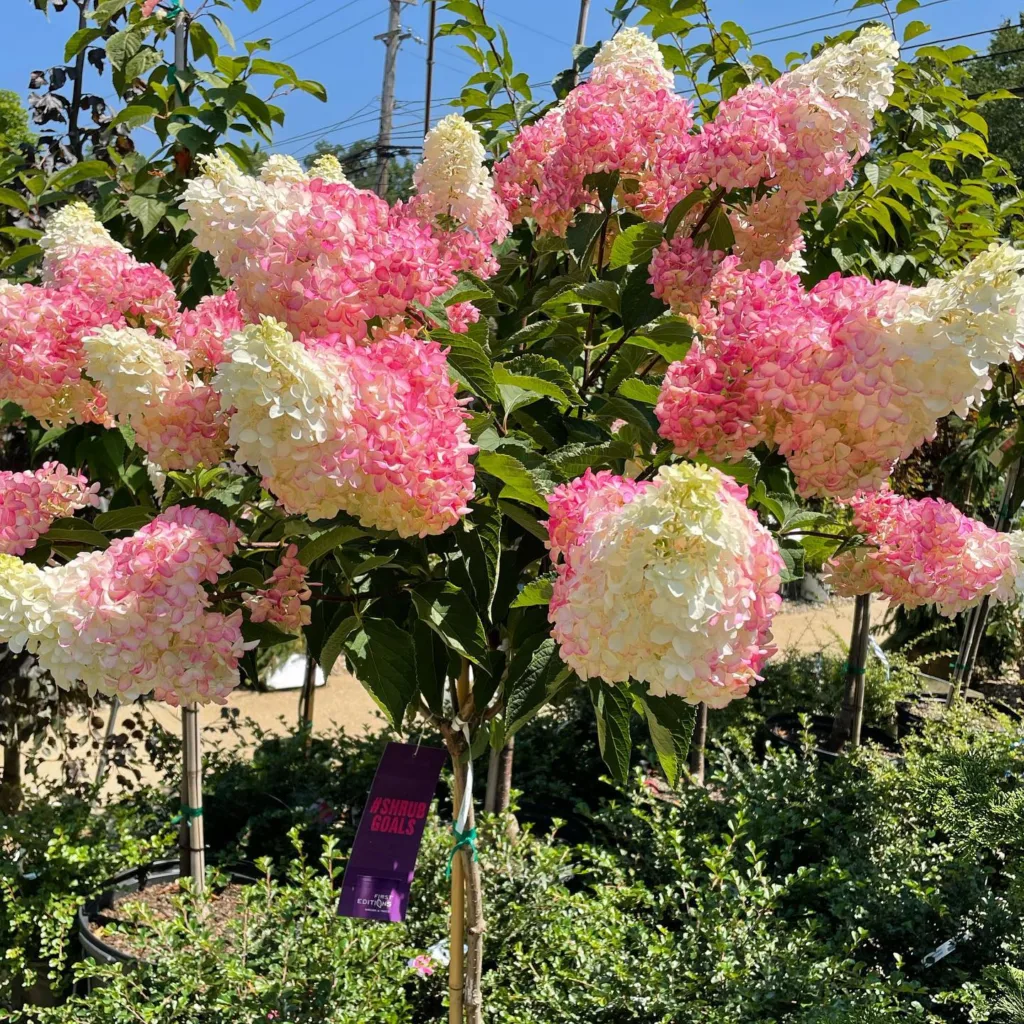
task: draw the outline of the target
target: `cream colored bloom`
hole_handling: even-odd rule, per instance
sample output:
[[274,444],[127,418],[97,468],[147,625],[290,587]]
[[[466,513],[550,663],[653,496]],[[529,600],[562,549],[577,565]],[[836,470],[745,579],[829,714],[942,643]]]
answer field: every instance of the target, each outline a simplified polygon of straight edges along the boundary
[[622,29],[611,38],[603,43],[593,62],[591,80],[597,82],[616,77],[627,77],[634,80],[641,80],[652,90],[674,90],[674,76],[665,66],[664,59],[659,46],[652,38],[635,27],[630,26]]

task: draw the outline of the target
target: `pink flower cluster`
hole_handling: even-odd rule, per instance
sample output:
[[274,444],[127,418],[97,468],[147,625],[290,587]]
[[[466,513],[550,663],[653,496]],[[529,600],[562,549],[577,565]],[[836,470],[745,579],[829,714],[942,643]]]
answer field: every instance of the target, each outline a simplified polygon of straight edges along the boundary
[[51,461],[44,464],[39,470],[28,472],[0,471],[0,553],[18,555],[35,546],[40,536],[45,533],[55,519],[71,515],[76,510],[89,506],[98,507],[98,484],[89,485],[85,476],[71,473],[62,463]]
[[617,199],[649,220],[663,221],[673,205],[696,188],[752,189],[765,184],[777,191],[736,214],[746,238],[740,253],[752,267],[765,258],[782,259],[797,247],[799,217],[807,203],[827,198],[849,182],[855,162],[868,150],[873,113],[886,107],[899,48],[888,29],[868,27],[850,43],[837,45],[769,85],[754,83],[722,102],[714,119],[692,134],[692,109],[676,92],[657,45],[636,29],[625,29],[601,47],[590,80],[573,90],[557,108],[520,132],[494,170],[499,192],[515,222],[531,215],[542,231],[563,235],[578,209],[595,205],[598,198],[583,186],[587,174],[616,171],[633,185],[619,190]]
[[365,346],[337,336],[293,339],[284,325],[268,318],[229,339],[231,360],[221,365],[213,383],[226,407],[233,407],[229,440],[238,447],[238,458],[260,469],[265,483],[286,509],[319,519],[332,517],[343,508],[365,524],[409,536],[441,533],[466,513],[473,490],[473,452],[465,422],[467,415],[448,374],[446,350],[405,333],[382,334]]
[[674,203],[691,191],[694,181],[682,169],[692,142],[688,133],[693,123],[691,104],[674,92],[674,77],[667,71],[658,46],[636,29],[626,28],[602,47],[589,80],[572,91],[562,103],[533,125],[522,129],[511,144],[508,155],[494,167],[498,190],[514,223],[532,215],[542,231],[563,235],[579,208],[596,206],[598,197],[584,186],[584,179],[590,174],[618,171],[623,179],[634,181],[633,191],[620,190],[617,198],[649,220],[663,220]]
[[278,627],[286,632],[298,633],[302,626],[311,624],[311,610],[306,603],[312,595],[306,582],[307,568],[297,557],[297,545],[290,545],[267,582],[267,586],[253,594],[243,595],[243,603],[250,609],[252,621],[257,623],[266,622]]
[[786,456],[803,495],[853,496],[858,490],[881,487],[896,463],[933,435],[937,419],[955,410],[965,413],[990,384],[986,368],[1017,353],[1017,312],[1024,297],[1024,257],[1008,246],[995,246],[949,279],[918,290],[836,274],[807,292],[796,275],[766,261],[755,271],[740,270],[738,257],[724,259],[701,304],[699,322],[702,340],[667,371],[656,410],[661,432],[683,454],[734,460],[763,439],[773,443]]
[[782,561],[772,538],[746,506],[746,490],[716,470],[683,464],[663,467],[654,482],[638,483],[606,472],[592,473],[555,489],[549,500],[549,549],[558,574],[548,612],[562,659],[583,678],[599,678],[609,683],[644,682],[653,696],[679,695],[689,702],[721,707],[747,692],[770,653],[770,623],[781,602],[778,593]]
[[829,563],[829,580],[839,596],[852,596],[879,591],[894,602],[909,607],[935,603],[940,613],[950,618],[980,602],[986,596],[997,602],[1009,601],[1020,591],[1024,578],[1021,557],[1024,552],[1024,534],[1003,534],[963,514],[954,506],[942,500],[929,498],[912,500],[886,490],[857,494],[849,503],[854,513],[854,527],[865,536],[865,545]]
[[221,273],[233,280],[243,314],[250,321],[269,315],[287,325],[292,334],[317,338],[338,337],[359,342],[367,340],[367,320],[402,316],[414,302],[427,305],[454,285],[457,269],[493,270],[489,244],[494,240],[484,224],[473,230],[454,221],[449,231],[433,222],[433,210],[424,196],[392,208],[372,193],[345,183],[300,177],[257,179],[242,174],[226,154],[207,159],[204,175],[191,181],[183,201],[197,233],[196,246],[214,254]]
[[453,333],[463,334],[468,332],[470,325],[479,321],[480,317],[480,310],[470,302],[458,302],[447,307],[446,311],[450,328]]
[[213,583],[231,567],[227,557],[234,552],[239,535],[236,527],[207,510],[174,506],[129,538],[114,541],[106,550],[82,554],[65,565],[40,570],[7,556],[0,557],[0,636],[16,650],[28,648],[62,688],[83,681],[92,693],[101,692],[128,701],[146,693],[172,704],[215,701],[221,703],[238,682],[238,663],[247,646],[241,638],[241,611],[227,616],[210,610],[204,583]]

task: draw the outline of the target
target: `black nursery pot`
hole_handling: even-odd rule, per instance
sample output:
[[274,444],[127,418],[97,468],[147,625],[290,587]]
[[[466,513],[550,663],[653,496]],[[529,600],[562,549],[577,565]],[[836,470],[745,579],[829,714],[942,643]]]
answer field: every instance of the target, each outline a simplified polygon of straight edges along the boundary
[[[77,916],[79,942],[83,956],[104,964],[117,963],[131,964],[141,962],[139,958],[116,949],[104,941],[93,929],[93,922],[101,920],[104,912],[113,908],[115,899],[127,893],[139,892],[150,886],[164,884],[176,880],[180,875],[180,865],[178,859],[156,862],[119,873],[107,882],[101,895],[80,907]],[[230,882],[242,884],[253,884],[258,880],[250,875],[238,872],[229,872]]]
[[[757,751],[762,758],[766,755],[768,744],[787,747],[799,753],[803,752],[802,739],[803,728],[800,724],[800,712],[789,712],[771,716],[763,722],[755,741]],[[834,721],[834,717],[817,714],[807,714],[810,732],[815,742],[810,752],[824,762],[833,762],[841,755],[828,749]],[[862,743],[873,743],[889,753],[899,753],[901,749],[899,743],[883,730],[868,726],[862,726]]]

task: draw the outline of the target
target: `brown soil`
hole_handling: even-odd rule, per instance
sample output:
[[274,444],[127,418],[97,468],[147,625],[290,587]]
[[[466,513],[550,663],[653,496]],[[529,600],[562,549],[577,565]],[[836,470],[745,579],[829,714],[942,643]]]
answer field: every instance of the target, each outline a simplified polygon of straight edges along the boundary
[[[179,917],[180,911],[175,901],[182,894],[177,880],[149,886],[140,891],[127,893],[115,897],[113,908],[101,912],[90,922],[94,934],[120,953],[144,960],[148,947],[148,940],[151,934],[148,920],[166,921]],[[228,933],[230,923],[242,917],[242,891],[246,885],[239,883],[229,883],[226,887],[210,894],[205,904],[206,926],[215,938],[222,938]]]

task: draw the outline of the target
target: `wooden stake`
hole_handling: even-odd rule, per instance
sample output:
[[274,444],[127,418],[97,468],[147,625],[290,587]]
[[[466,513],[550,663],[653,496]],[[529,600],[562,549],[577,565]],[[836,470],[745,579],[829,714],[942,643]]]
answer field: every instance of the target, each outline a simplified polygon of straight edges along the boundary
[[698,703],[693,734],[691,740],[688,762],[690,773],[693,780],[698,786],[703,786],[705,777],[705,753],[708,717],[708,709],[705,702]]
[[[463,1024],[465,972],[464,948],[465,932],[465,885],[462,856],[455,856],[452,861],[449,984],[449,1024]],[[466,780],[466,766],[459,762],[459,738],[457,734],[450,738],[449,745],[453,766],[453,816],[457,816],[462,803]],[[459,709],[465,705],[470,693],[469,662],[464,658],[456,688],[457,707],[453,709],[453,714],[458,715]]]
[[[867,654],[870,636],[870,593],[857,598],[858,603],[863,602],[861,613],[861,624],[856,655],[856,677],[850,739],[851,747],[860,747],[865,705],[866,687],[866,674]],[[855,655],[851,650],[851,658]]]
[[205,890],[205,839],[202,812],[201,738],[198,707],[194,703],[182,708],[185,790],[187,797],[182,806],[183,821],[188,832],[189,874],[193,881],[194,890],[199,894]]

